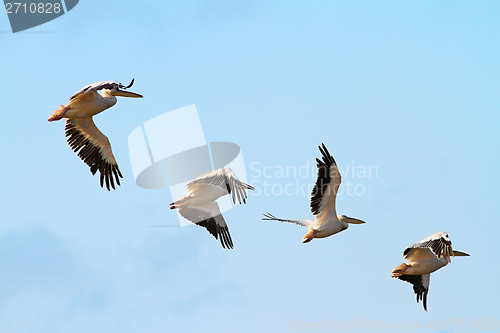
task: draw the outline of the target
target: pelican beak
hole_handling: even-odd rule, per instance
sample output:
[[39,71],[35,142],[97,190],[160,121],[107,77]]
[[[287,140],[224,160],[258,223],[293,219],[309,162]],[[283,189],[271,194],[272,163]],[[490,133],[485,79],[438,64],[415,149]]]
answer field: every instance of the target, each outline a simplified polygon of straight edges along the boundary
[[453,255],[456,256],[470,256],[469,254],[459,251],[455,250],[453,250]]
[[339,220],[344,221],[351,224],[364,224],[365,222],[359,219],[354,218],[343,215],[339,215],[341,216],[338,216]]
[[139,94],[131,92],[118,89],[119,90],[117,90],[110,92],[111,95],[124,97],[139,98],[143,98],[143,96]]

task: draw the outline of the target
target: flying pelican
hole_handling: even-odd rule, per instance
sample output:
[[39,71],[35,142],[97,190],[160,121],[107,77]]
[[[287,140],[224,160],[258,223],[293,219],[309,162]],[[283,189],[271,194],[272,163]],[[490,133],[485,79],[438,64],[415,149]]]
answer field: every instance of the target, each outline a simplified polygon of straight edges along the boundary
[[311,194],[311,200],[310,205],[312,214],[315,216],[315,220],[296,220],[280,219],[269,213],[265,214],[263,220],[273,220],[294,223],[302,226],[308,228],[307,232],[302,241],[305,243],[309,242],[314,238],[324,238],[340,232],[348,228],[348,224],[361,224],[366,222],[361,220],[343,215],[336,216],[335,202],[338,189],[341,183],[341,177],[334,159],[330,154],[324,144],[318,147],[323,156],[323,161],[317,158],[318,176],[316,183]]
[[450,256],[469,256],[469,254],[452,249],[452,243],[447,233],[443,231],[432,235],[406,248],[403,255],[407,262],[400,265],[393,270],[392,276],[404,281],[411,283],[416,296],[417,303],[423,299],[423,306],[425,311],[427,311],[427,297],[430,281],[430,273],[431,273],[445,266],[452,261]]
[[[120,185],[119,177],[123,178],[112,152],[110,143],[108,139],[95,125],[92,119],[93,116],[115,105],[117,101],[116,96],[139,98],[144,97],[139,94],[122,90],[127,89],[132,86],[134,78],[127,87],[116,81],[106,81],[90,84],[71,96],[67,105],[60,105],[47,120],[50,122],[66,118],[65,134],[69,145],[89,167],[93,175],[98,171],[100,172],[100,184],[102,188],[105,180],[107,189],[110,190],[110,186],[115,189],[113,174],[117,184]],[[96,91],[102,90],[102,96]]]
[[233,244],[226,223],[220,212],[218,204],[215,200],[227,194],[231,194],[234,203],[246,203],[247,194],[244,189],[255,190],[252,186],[238,180],[233,171],[229,167],[225,167],[202,174],[186,185],[187,195],[179,198],[177,201],[170,203],[170,209],[175,209],[179,208],[180,215],[192,222],[207,229],[216,239],[219,239],[223,248],[233,249]]

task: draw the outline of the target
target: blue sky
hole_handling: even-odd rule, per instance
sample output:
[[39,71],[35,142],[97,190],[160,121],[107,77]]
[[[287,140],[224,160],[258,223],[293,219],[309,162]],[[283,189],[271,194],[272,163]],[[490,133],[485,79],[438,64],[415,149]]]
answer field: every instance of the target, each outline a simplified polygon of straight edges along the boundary
[[[500,4],[494,1],[357,1],[273,2],[149,1],[135,2],[82,0],[72,11],[53,21],[21,33],[12,34],[6,13],[0,21],[2,114],[0,133],[3,175],[0,179],[0,332],[271,332],[302,331],[298,324],[312,322],[359,323],[358,329],[367,329],[366,323],[422,323],[422,331],[429,331],[429,323],[438,323],[438,330],[463,331],[500,320],[498,276],[500,271],[493,255],[499,250],[499,150]],[[176,214],[167,208],[172,198],[167,190],[147,190],[135,186],[126,141],[131,131],[153,117],[192,104],[197,107],[207,141],[236,142],[242,149],[249,182],[261,190],[251,194],[247,203],[224,213],[235,247],[228,252],[202,228],[150,228],[151,224],[177,224]],[[63,122],[47,123],[51,111],[86,84],[113,79],[127,84],[134,77],[136,81],[131,90],[144,95],[144,99],[120,99],[116,106],[95,117],[96,124],[109,138],[124,178],[117,191],[106,192],[65,142]],[[343,171],[343,193],[337,198],[337,212],[365,220],[366,225],[354,225],[338,235],[301,244],[305,229],[295,225],[260,220],[265,211],[284,218],[310,218],[309,192],[278,193],[280,188],[299,189],[315,183],[314,159],[320,155],[317,146],[324,142]],[[427,313],[417,304],[410,284],[390,278],[391,270],[404,261],[401,254],[407,246],[443,229],[448,232],[456,249],[470,253],[470,258],[458,258],[431,276]],[[309,167],[306,176],[278,172]],[[264,192],[264,181],[276,191]],[[372,175],[358,172],[372,167]]]

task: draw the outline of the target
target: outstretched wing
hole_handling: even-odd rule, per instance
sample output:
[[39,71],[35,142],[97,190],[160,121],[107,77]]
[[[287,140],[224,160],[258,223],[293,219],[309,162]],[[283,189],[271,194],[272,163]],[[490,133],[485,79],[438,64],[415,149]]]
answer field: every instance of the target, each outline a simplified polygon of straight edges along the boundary
[[425,311],[427,311],[427,295],[429,290],[430,278],[430,274],[426,274],[424,275],[405,275],[397,276],[398,279],[411,283],[413,285],[413,289],[416,295],[416,299],[417,303],[421,300],[423,300],[423,306]]
[[84,118],[72,118],[66,120],[65,132],[67,139],[69,145],[90,168],[93,175],[98,171],[100,172],[100,184],[103,188],[106,182],[106,188],[110,191],[110,186],[115,189],[114,181],[120,186],[119,178],[123,178],[112,152],[110,143],[108,139],[95,125],[91,117]]
[[86,86],[74,94],[69,98],[70,101],[74,99],[78,96],[84,94],[94,91],[96,91],[104,89],[115,90],[122,89],[126,89],[132,86],[134,81],[134,79],[132,79],[131,83],[127,86],[125,86],[119,82],[113,80],[94,83]]
[[245,189],[252,190],[255,188],[243,182],[239,181],[233,171],[229,167],[225,167],[219,169],[210,171],[199,176],[195,179],[189,183],[185,186],[189,189],[192,185],[197,184],[205,184],[219,187],[225,190],[230,194],[232,194],[233,203],[246,203],[247,193],[246,195]]
[[282,219],[278,218],[273,215],[269,213],[264,213],[266,214],[262,214],[266,217],[261,220],[273,220],[283,222],[295,223],[296,224],[307,228],[308,227],[312,226],[313,222],[314,221],[308,220],[298,220]]
[[317,162],[318,172],[317,180],[311,194],[311,200],[310,204],[312,215],[320,215],[316,218],[320,220],[324,217],[321,215],[327,215],[336,216],[335,203],[336,197],[341,181],[341,177],[334,159],[329,152],[324,144],[318,148],[322,154],[322,160],[316,159]]
[[427,248],[431,250],[439,258],[443,258],[445,263],[446,264],[452,261],[451,260],[450,256],[454,256],[454,254],[451,241],[447,233],[443,231],[432,235],[410,246],[404,251],[403,255],[406,259],[407,256],[413,248]]
[[233,245],[231,237],[228,228],[216,202],[211,202],[211,203],[198,206],[188,206],[179,208],[179,212],[183,217],[192,222],[207,229],[209,233],[219,240],[223,248],[232,249]]

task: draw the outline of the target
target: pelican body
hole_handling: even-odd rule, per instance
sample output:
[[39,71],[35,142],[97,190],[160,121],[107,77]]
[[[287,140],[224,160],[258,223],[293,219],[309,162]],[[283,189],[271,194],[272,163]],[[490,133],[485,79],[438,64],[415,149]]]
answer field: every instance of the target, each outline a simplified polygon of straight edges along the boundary
[[413,289],[416,295],[417,304],[421,300],[423,300],[423,306],[425,311],[427,311],[427,295],[429,290],[430,280],[430,274],[445,266],[451,262],[451,256],[469,256],[469,254],[459,251],[453,250],[450,238],[447,233],[443,231],[432,235],[416,243],[405,249],[403,255],[407,262],[396,267],[393,271],[391,276],[410,283],[413,285]]
[[432,253],[431,254],[429,249],[425,249],[415,248],[408,252],[405,258],[408,262],[397,267],[401,267],[393,273],[396,277],[398,274],[415,275],[422,275],[431,273],[447,265],[447,263],[443,257],[438,257]]
[[[68,104],[59,106],[48,119],[49,122],[55,121],[65,118],[67,119],[65,128],[68,139],[68,143],[71,147],[88,166],[94,175],[98,170],[101,176],[100,181],[101,187],[104,187],[104,181],[108,190],[110,190],[110,186],[115,189],[114,181],[120,186],[119,178],[123,177],[114,158],[108,138],[95,126],[92,117],[115,105],[117,101],[117,96],[136,98],[142,98],[143,96],[139,94],[123,90],[132,86],[134,79],[131,82],[127,87],[116,81],[105,81],[92,84],[85,87],[70,97]],[[97,92],[101,90],[102,95]]]
[[181,197],[170,204],[170,209],[179,209],[179,214],[188,220],[207,229],[215,238],[219,240],[223,248],[232,249],[233,245],[227,224],[220,212],[219,206],[215,200],[225,195],[232,194],[233,203],[246,203],[247,196],[245,190],[253,190],[253,187],[243,182],[239,181],[233,171],[228,167],[210,171],[201,175],[186,185],[187,195]]
[[170,209],[180,208],[188,206],[196,206],[210,203],[225,195],[227,195],[229,192],[223,188],[216,186],[207,186],[206,184],[194,183],[188,187],[188,191],[187,195],[180,198],[176,201],[172,203]]
[[317,158],[318,175],[316,183],[311,194],[311,200],[310,205],[312,214],[315,216],[315,220],[296,220],[280,219],[269,213],[264,214],[263,220],[274,220],[282,222],[288,222],[297,224],[307,228],[307,232],[302,241],[305,243],[309,242],[314,238],[325,238],[340,232],[348,228],[349,224],[361,224],[365,223],[364,221],[344,215],[337,216],[335,206],[336,197],[341,181],[341,177],[334,159],[329,152],[324,144],[318,148],[322,154],[322,160]]

